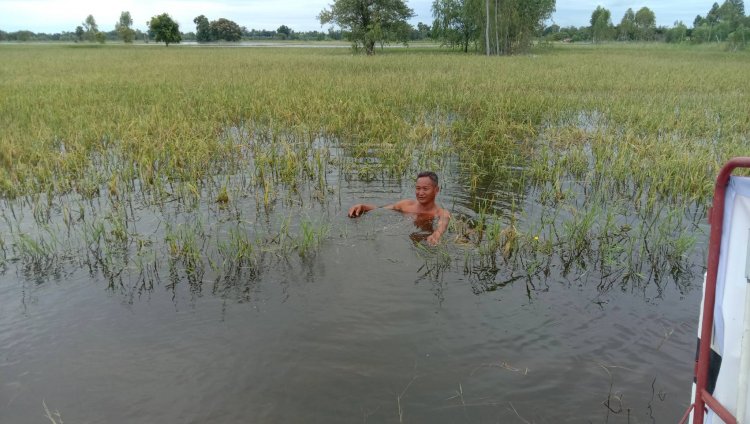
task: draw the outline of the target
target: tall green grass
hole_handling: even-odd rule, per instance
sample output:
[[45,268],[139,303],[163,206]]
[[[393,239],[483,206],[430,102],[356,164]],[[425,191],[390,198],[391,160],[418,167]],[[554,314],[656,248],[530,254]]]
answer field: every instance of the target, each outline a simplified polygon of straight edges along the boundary
[[[369,167],[398,174],[407,169],[406,151],[427,148],[435,134],[449,136],[454,147],[468,164],[477,163],[485,170],[498,158],[515,160],[532,167],[537,178],[551,179],[562,153],[589,146],[592,171],[620,180],[649,185],[659,194],[706,199],[715,170],[729,157],[747,153],[750,119],[747,84],[750,56],[708,50],[653,46],[558,47],[527,56],[490,58],[433,52],[383,54],[372,58],[353,56],[346,49],[165,48],[137,46],[111,46],[101,49],[27,45],[1,46],[0,115],[0,189],[5,197],[40,192],[90,191],[97,185],[113,178],[151,182],[159,178],[200,181],[236,163],[237,145],[223,141],[227,128],[242,128],[250,134],[284,132],[309,145],[319,134],[338,139],[356,156],[373,156],[373,145],[381,163]],[[121,159],[116,165],[90,167],[114,155]],[[294,160],[293,155],[283,154],[282,161]]]
[[[747,85],[750,55],[668,45],[556,46],[526,56],[490,58],[431,49],[387,50],[375,57],[354,56],[346,49],[290,49],[109,46],[93,49],[67,45],[0,45],[0,189],[3,222],[13,233],[0,239],[4,260],[16,258],[30,269],[49,269],[82,250],[90,267],[101,269],[115,287],[126,270],[138,274],[143,288],[158,280],[158,262],[168,262],[175,285],[182,277],[196,287],[211,274],[217,292],[239,291],[241,276],[258,276],[267,262],[296,250],[304,260],[328,237],[331,218],[313,217],[291,223],[290,214],[327,209],[326,199],[339,189],[328,178],[371,180],[410,177],[419,169],[446,169],[448,161],[455,160],[468,191],[477,197],[475,224],[455,223],[452,231],[468,240],[477,252],[465,254],[465,269],[498,270],[502,260],[525,273],[529,284],[558,264],[565,273],[594,266],[602,273],[605,288],[626,280],[651,280],[650,269],[680,272],[696,238],[682,232],[689,223],[674,212],[708,204],[716,171],[730,157],[750,154],[750,102]],[[542,211],[526,211],[521,198],[513,211],[497,212],[477,193],[495,182],[511,179],[518,193],[532,192]],[[142,216],[161,222],[152,233],[143,233]],[[32,216],[17,216],[18,205]]]

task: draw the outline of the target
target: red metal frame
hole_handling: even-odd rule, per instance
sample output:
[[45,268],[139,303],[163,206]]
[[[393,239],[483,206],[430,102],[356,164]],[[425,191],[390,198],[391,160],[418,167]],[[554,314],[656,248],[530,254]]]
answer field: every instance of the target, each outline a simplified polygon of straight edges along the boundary
[[720,252],[720,246],[723,223],[726,188],[733,170],[737,168],[750,168],[750,157],[737,157],[726,163],[717,176],[712,207],[709,212],[710,233],[706,283],[703,311],[703,319],[700,336],[701,341],[695,370],[696,382],[696,393],[694,402],[689,408],[681,422],[686,420],[691,410],[693,411],[693,424],[703,424],[708,405],[726,424],[736,424],[737,419],[712,396],[707,391],[710,350],[712,335],[714,311],[716,296],[716,283]]

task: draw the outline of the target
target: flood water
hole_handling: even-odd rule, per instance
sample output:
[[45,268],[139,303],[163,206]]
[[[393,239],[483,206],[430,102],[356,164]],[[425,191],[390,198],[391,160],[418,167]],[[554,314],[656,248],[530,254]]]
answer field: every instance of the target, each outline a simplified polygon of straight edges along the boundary
[[[686,272],[676,280],[634,288],[629,283],[602,288],[599,269],[565,266],[553,259],[547,272],[520,279],[514,267],[501,261],[494,267],[465,262],[473,249],[455,241],[448,233],[443,248],[433,249],[409,237],[417,231],[408,217],[380,209],[356,219],[346,218],[346,209],[359,200],[380,204],[412,196],[412,181],[340,181],[325,207],[298,207],[290,219],[293,228],[301,216],[324,217],[331,227],[311,254],[269,253],[269,267],[236,275],[232,284],[224,284],[210,270],[190,281],[166,261],[155,260],[153,285],[143,284],[140,271],[131,266],[119,272],[114,286],[110,274],[69,257],[41,274],[9,259],[0,280],[0,423],[48,422],[43,404],[66,423],[219,422],[307,423],[396,422],[427,423],[597,423],[676,422],[689,405],[705,237],[700,233]],[[438,201],[458,216],[476,217],[459,175],[449,173]],[[145,216],[139,225],[164,232],[164,226],[149,224],[149,208],[135,206],[136,216]],[[533,195],[522,202],[530,221],[540,207]],[[247,219],[253,220],[251,199],[246,199]],[[166,257],[166,245],[153,247]]]

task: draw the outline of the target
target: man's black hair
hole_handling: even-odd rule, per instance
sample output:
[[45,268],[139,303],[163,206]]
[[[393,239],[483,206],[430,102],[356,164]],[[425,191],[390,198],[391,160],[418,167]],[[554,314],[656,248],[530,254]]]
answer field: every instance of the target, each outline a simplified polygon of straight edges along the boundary
[[418,174],[417,179],[424,177],[428,177],[433,182],[435,186],[438,186],[438,177],[436,173],[431,171],[423,171]]

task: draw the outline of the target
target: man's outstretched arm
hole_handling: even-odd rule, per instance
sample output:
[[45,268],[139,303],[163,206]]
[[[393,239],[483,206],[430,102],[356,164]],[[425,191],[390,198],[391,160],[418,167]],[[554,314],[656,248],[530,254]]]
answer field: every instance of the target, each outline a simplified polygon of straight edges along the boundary
[[357,204],[353,206],[349,209],[348,216],[352,218],[358,217],[365,213],[374,209],[378,208],[378,206],[370,204],[366,204]]
[[401,211],[404,204],[408,202],[408,200],[402,200],[392,204],[388,204],[383,206],[379,206],[371,204],[357,204],[353,206],[349,209],[348,216],[351,218],[355,218],[360,216],[366,212],[376,209],[381,208],[385,209]]
[[438,219],[437,228],[431,235],[427,237],[426,241],[433,246],[438,244],[440,238],[447,230],[451,216],[449,212],[443,209],[441,209],[438,215]]

